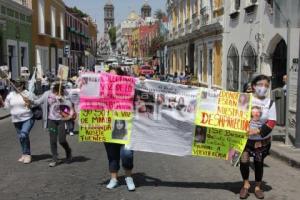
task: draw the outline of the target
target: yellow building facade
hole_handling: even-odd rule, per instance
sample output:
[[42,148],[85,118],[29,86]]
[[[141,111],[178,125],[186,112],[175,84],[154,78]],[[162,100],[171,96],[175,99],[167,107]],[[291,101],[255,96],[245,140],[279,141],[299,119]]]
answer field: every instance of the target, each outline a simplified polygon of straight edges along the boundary
[[170,3],[167,8],[168,14],[170,20],[169,24],[170,30],[168,38],[168,73],[172,74],[176,73],[192,73],[194,78],[197,78],[199,85],[207,87],[221,88],[222,86],[223,34],[223,26],[224,4],[223,0],[206,1],[200,0],[175,0],[172,4]]

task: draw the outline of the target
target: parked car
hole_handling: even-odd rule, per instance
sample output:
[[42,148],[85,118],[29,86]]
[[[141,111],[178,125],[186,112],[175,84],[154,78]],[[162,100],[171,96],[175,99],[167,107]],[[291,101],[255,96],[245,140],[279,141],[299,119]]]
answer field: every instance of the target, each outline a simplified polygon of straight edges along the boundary
[[155,72],[151,66],[147,65],[143,65],[140,67],[139,74],[144,76],[147,75],[153,75]]

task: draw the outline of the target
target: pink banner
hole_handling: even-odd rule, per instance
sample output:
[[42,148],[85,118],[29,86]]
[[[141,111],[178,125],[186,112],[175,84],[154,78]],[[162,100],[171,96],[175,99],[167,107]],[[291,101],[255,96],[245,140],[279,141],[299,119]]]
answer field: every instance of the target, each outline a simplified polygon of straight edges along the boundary
[[120,76],[107,73],[95,74],[85,73],[87,74],[82,74],[81,80],[81,86],[80,109],[85,110],[107,110],[130,111],[133,109],[133,100],[135,88],[135,79],[132,77],[124,76]]

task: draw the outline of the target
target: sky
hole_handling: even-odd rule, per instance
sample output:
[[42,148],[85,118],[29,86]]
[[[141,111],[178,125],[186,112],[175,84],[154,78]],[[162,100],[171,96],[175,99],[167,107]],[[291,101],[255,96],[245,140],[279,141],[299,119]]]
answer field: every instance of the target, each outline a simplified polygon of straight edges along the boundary
[[[93,18],[95,18],[98,26],[99,35],[103,33],[103,25],[104,11],[103,9],[104,5],[110,0],[64,0],[65,4],[70,7],[76,6],[78,8],[84,12],[88,14]],[[125,19],[126,19],[129,14],[132,10],[134,10],[139,14],[140,14],[140,10],[145,0],[112,0],[113,3],[115,7],[115,24],[117,24],[121,22]],[[165,8],[166,0],[148,0],[148,4],[152,7],[152,16],[157,9],[161,9],[165,12]]]

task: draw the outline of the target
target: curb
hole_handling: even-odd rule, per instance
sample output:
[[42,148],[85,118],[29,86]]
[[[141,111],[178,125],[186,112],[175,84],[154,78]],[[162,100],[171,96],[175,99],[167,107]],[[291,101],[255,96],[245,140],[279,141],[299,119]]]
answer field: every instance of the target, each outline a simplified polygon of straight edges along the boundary
[[10,117],[10,114],[6,114],[8,115],[0,116],[0,120]]
[[277,151],[273,149],[271,149],[270,152],[270,156],[278,159],[288,164],[289,166],[300,169],[300,162],[295,159],[294,159],[291,157],[290,157],[279,151]]

